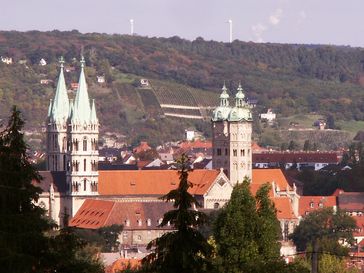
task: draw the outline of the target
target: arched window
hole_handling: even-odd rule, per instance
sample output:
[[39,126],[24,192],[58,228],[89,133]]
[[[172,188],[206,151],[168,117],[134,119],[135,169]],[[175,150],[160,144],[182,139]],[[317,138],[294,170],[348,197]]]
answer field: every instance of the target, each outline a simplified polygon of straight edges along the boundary
[[66,159],[66,155],[63,155],[63,170],[65,171],[66,170],[66,166],[67,162]]
[[84,191],[86,191],[87,181],[88,180],[84,179]]
[[233,156],[237,156],[237,150],[235,149],[233,149]]
[[214,204],[214,209],[218,209],[220,206],[221,205],[217,202],[215,203]]
[[84,171],[86,171],[86,159],[84,159]]
[[151,226],[151,219],[147,219],[147,226]]
[[83,141],[83,151],[87,151],[87,141],[85,138]]
[[143,220],[139,219],[137,221],[138,226],[142,226],[142,221]]
[[65,136],[63,139],[62,148],[62,149],[64,153],[67,149],[67,139]]
[[131,220],[127,219],[125,221],[125,226],[129,227],[130,225],[130,221]]

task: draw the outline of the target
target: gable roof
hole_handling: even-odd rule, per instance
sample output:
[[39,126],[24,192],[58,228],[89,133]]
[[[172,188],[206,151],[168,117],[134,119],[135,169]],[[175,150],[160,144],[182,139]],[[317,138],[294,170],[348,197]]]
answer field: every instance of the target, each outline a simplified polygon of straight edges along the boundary
[[272,183],[274,181],[275,185],[279,187],[281,191],[285,191],[289,185],[287,180],[282,171],[283,170],[277,169],[253,169],[252,172],[252,184],[262,185],[268,182]]
[[66,186],[66,172],[64,171],[39,171],[40,176],[41,175],[42,179],[40,183],[33,181],[33,185],[37,186],[41,188],[43,192],[49,192],[50,188],[50,186],[53,182],[54,191],[56,192],[65,193],[67,189]]
[[274,202],[276,210],[277,210],[277,217],[279,220],[288,219],[297,219],[297,218],[294,213],[290,199],[287,197],[276,197],[271,199]]
[[[100,200],[90,199],[86,199],[74,217],[70,220],[69,225],[74,227],[92,229],[97,229],[103,227],[110,226],[114,224],[123,225],[123,230],[150,229],[173,229],[169,225],[162,228],[157,227],[159,224],[159,219],[161,219],[165,213],[173,208],[172,203],[162,202],[123,202]],[[148,225],[148,220],[150,220],[150,225]],[[128,226],[126,223],[128,220]]]
[[338,204],[340,208],[340,209],[344,209],[350,211],[364,211],[364,192],[343,192],[338,195]]
[[322,208],[332,207],[337,206],[336,196],[301,196],[299,200],[299,216],[303,216],[312,211]]
[[[133,196],[138,195],[149,196],[154,195],[161,196],[178,187],[179,181],[179,175],[177,170],[140,170],[136,171],[132,170],[130,171],[99,171],[99,195],[122,195]],[[195,170],[190,172],[188,178],[193,185],[189,190],[190,193],[196,195],[201,195],[205,194],[215,180],[219,173],[219,170]]]

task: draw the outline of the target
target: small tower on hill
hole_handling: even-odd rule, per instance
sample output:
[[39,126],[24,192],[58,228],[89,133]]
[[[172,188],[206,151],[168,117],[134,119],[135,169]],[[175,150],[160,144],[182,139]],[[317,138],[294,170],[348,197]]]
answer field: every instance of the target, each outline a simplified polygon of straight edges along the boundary
[[229,95],[226,87],[224,83],[220,97],[220,106],[213,111],[212,124],[212,132],[213,138],[212,142],[213,146],[213,153],[212,164],[214,169],[222,168],[226,171],[231,183],[235,184],[243,181],[245,177],[252,178],[252,151],[251,147],[252,141],[252,119],[251,108],[245,99],[245,96],[241,84],[239,84],[235,98],[235,106],[229,106]]
[[90,104],[87,85],[84,72],[84,68],[85,62],[82,56],[81,63],[81,70],[78,87],[75,100],[71,103],[71,107],[68,123],[68,131],[67,129],[69,151],[68,156],[69,165],[67,169],[67,184],[70,195],[98,195],[98,146],[99,122],[97,118],[94,99]]
[[60,71],[55,96],[53,102],[51,99],[48,111],[47,122],[46,134],[47,140],[47,170],[54,171],[65,171],[67,167],[67,124],[69,109],[69,101],[64,77],[63,68],[63,58],[60,58],[59,62],[60,64]]

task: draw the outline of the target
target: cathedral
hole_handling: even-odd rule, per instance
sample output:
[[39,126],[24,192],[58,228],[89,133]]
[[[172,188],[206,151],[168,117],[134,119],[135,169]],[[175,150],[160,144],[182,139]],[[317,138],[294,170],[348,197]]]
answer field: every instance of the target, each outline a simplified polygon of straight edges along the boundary
[[[113,224],[121,224],[125,228],[119,240],[126,245],[144,244],[166,232],[171,231],[171,226],[164,229],[158,226],[164,213],[172,207],[159,198],[178,186],[179,178],[177,170],[98,170],[98,150],[99,122],[97,117],[95,101],[89,98],[85,74],[85,61],[82,57],[80,63],[81,68],[77,90],[74,100],[68,97],[63,68],[64,60],[60,59],[60,70],[54,99],[50,103],[46,121],[47,147],[47,171],[39,172],[43,179],[39,185],[43,191],[37,203],[46,209],[50,217],[60,226],[68,225],[76,227],[94,229]],[[252,169],[252,118],[251,107],[246,101],[244,91],[239,83],[232,105],[225,84],[220,95],[220,104],[212,113],[213,170],[205,169],[195,170],[188,175],[192,186],[189,190],[199,202],[203,209],[219,209],[229,200],[234,186],[248,178],[251,182],[251,189],[253,193],[264,183],[271,183],[272,187],[270,195],[278,210],[278,217],[284,230],[292,231],[298,220],[298,197],[295,187],[290,187],[281,170]]]

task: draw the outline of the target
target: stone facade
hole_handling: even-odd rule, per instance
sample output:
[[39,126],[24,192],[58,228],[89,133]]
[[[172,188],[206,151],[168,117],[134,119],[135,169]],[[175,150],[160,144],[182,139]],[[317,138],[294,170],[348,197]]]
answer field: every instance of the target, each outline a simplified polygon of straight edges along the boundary
[[220,106],[214,110],[212,121],[213,149],[213,155],[212,164],[214,169],[219,168],[223,168],[226,172],[232,184],[241,183],[245,177],[252,179],[252,156],[251,143],[252,133],[252,117],[250,107],[246,102],[242,87],[239,85],[235,100],[235,107],[229,107],[229,96],[226,88],[224,84],[222,95],[220,95]]

